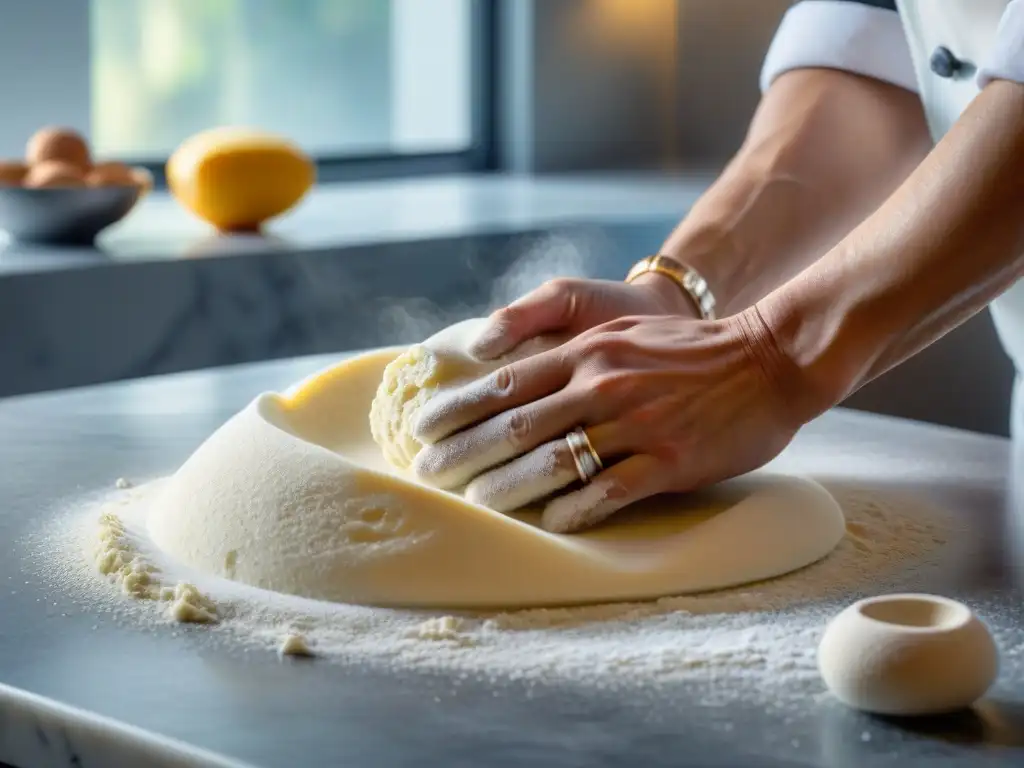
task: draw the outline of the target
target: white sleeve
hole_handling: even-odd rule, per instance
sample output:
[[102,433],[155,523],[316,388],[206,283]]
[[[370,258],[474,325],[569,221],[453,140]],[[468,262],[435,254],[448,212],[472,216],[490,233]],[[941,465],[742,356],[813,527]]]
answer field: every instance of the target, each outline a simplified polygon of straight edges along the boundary
[[977,79],[979,87],[983,87],[993,80],[998,79],[1008,80],[1024,83],[1024,0],[1011,0],[1003,14],[999,25],[995,44],[979,70]]
[[884,81],[912,91],[917,92],[917,82],[909,47],[898,12],[873,4],[843,0],[803,0],[790,8],[785,15],[766,55],[760,78],[762,91],[767,90],[773,80],[788,71],[808,67],[838,69]]

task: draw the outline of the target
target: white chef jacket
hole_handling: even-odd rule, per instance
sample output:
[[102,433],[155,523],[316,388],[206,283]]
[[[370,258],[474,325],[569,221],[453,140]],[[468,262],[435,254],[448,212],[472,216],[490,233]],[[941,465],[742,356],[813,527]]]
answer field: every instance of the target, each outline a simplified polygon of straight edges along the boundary
[[[805,0],[795,3],[785,15],[766,56],[761,75],[761,89],[766,89],[781,74],[798,68],[821,67],[847,71],[884,81],[920,94],[931,132],[936,141],[944,135],[981,88],[997,78],[1024,83],[1024,0]],[[1012,434],[1024,436],[1024,281],[1019,281],[990,305],[998,334],[1018,373],[1014,397]],[[958,71],[953,75],[932,63],[940,47],[953,56]]]

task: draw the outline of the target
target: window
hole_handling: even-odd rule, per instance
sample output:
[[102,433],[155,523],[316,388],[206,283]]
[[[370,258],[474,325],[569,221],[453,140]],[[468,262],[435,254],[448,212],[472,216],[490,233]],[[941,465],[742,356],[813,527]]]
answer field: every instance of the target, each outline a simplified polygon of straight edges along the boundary
[[91,136],[98,156],[161,164],[181,140],[202,129],[221,124],[251,125],[287,135],[320,160],[337,163],[368,158],[452,157],[479,164],[484,145],[480,57],[484,20],[483,0],[91,0],[89,47],[91,66]]

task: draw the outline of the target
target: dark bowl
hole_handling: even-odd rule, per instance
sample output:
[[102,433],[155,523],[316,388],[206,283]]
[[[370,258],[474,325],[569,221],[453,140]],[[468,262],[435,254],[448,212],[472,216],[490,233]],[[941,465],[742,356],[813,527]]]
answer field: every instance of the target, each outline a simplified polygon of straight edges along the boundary
[[46,188],[0,187],[0,229],[5,230],[14,241],[58,245],[91,245],[101,231],[125,217],[148,190],[148,185],[126,186]]

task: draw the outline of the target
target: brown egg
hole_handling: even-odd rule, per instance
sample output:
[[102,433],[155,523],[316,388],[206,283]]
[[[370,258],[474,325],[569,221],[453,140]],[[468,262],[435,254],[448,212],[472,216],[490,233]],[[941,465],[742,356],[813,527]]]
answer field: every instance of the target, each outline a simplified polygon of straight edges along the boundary
[[0,161],[0,186],[20,186],[24,179],[28,169],[25,164],[17,161]]
[[132,167],[130,171],[135,184],[139,187],[144,194],[153,189],[154,181],[152,173],[145,168],[141,167]]
[[24,181],[25,187],[38,188],[69,187],[81,187],[86,184],[79,168],[73,165],[63,162],[52,160],[41,162],[30,167]]
[[78,167],[83,173],[91,167],[91,161],[89,147],[81,135],[71,129],[58,127],[45,127],[36,132],[29,141],[26,150],[26,160],[30,166],[52,160],[59,161]]
[[123,163],[115,162],[96,163],[86,175],[85,180],[89,186],[138,186],[139,182],[133,169]]

